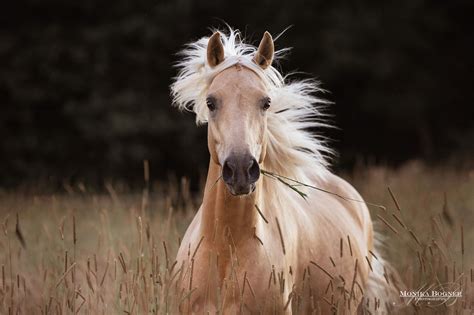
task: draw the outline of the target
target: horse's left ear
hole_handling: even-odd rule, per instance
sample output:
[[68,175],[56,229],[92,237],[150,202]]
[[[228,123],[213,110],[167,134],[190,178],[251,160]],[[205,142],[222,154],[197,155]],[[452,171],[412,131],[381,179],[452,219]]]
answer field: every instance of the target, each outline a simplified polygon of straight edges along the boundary
[[273,60],[274,52],[274,43],[272,37],[269,32],[266,31],[264,34],[257,51],[254,57],[254,62],[258,65],[263,69],[265,69],[271,65]]

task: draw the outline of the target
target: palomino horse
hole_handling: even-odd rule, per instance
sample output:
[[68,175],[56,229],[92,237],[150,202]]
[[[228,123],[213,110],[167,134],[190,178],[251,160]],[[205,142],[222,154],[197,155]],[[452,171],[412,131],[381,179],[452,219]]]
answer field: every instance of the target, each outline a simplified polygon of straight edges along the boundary
[[317,105],[323,102],[314,95],[320,90],[314,81],[288,81],[272,66],[272,62],[282,51],[275,52],[272,36],[267,31],[257,48],[242,42],[239,32],[231,29],[228,35],[217,31],[209,38],[204,38],[188,46],[182,53],[183,59],[179,64],[180,72],[172,87],[174,105],[195,112],[198,124],[207,123],[210,161],[202,205],[188,228],[179,248],[176,261],[181,270],[182,300],[179,307],[183,313],[315,313],[327,314],[336,312],[355,313],[363,309],[379,312],[386,309],[377,297],[368,298],[376,291],[382,297],[391,292],[384,278],[381,257],[374,253],[374,234],[368,209],[355,189],[344,180],[328,171],[326,157],[330,151],[321,139],[315,138],[307,129],[324,126],[323,118]]

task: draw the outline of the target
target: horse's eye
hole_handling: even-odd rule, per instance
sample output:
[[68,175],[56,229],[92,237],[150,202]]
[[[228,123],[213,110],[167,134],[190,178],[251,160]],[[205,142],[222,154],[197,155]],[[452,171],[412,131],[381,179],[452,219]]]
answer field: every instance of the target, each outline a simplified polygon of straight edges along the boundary
[[215,100],[211,98],[207,98],[206,101],[207,106],[210,111],[214,111],[216,109]]
[[267,110],[270,106],[271,100],[270,98],[265,98],[263,104],[263,110]]

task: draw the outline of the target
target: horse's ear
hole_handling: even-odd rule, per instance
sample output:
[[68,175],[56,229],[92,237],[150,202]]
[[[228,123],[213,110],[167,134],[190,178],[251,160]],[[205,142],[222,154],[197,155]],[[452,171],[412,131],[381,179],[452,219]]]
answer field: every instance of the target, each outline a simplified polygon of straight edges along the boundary
[[263,69],[265,69],[271,65],[273,60],[274,52],[274,43],[272,37],[269,32],[265,32],[259,46],[254,58],[254,62],[258,65]]
[[209,40],[207,48],[207,60],[208,64],[212,67],[214,67],[221,63],[224,59],[224,48],[220,38],[220,34],[219,32],[215,32],[209,39]]

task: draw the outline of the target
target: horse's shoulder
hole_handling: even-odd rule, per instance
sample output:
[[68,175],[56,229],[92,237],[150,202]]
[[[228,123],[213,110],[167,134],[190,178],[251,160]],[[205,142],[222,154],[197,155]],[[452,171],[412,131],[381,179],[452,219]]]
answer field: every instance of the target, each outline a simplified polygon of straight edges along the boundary
[[[199,237],[198,233],[201,222],[202,204],[193,218],[186,231],[181,242],[183,244],[190,244],[193,239],[198,239]],[[188,245],[184,246],[180,246],[178,250],[177,257],[178,255],[178,260],[183,259],[187,257],[186,252],[188,249]]]
[[344,196],[352,198],[358,198],[360,199],[361,197],[357,190],[347,181],[341,177],[335,174],[331,173],[330,173],[324,178],[326,179],[322,182],[326,184],[327,189],[335,193],[337,193]]
[[329,192],[327,197],[336,200],[345,207],[342,207],[363,227],[371,223],[370,214],[364,200],[358,191],[347,181],[338,175],[330,173],[324,179],[320,180],[320,187]]

